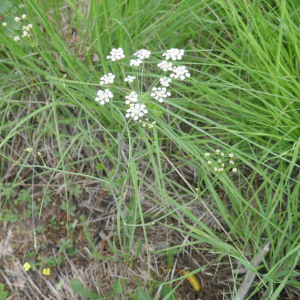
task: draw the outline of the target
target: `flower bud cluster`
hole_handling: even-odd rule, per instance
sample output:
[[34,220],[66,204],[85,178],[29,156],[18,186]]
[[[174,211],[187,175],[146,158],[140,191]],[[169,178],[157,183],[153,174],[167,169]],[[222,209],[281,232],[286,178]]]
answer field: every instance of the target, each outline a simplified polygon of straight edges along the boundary
[[[145,129],[149,128],[147,129],[152,129],[153,127],[156,123],[156,121],[150,122],[149,121],[149,120],[147,117],[146,122],[144,122],[141,120],[138,121],[142,123],[142,127],[147,128]],[[147,121],[148,123],[146,123]]]
[[[26,38],[27,42],[28,42],[29,40],[29,44],[33,44],[32,42],[34,41],[28,39],[30,38],[28,37],[32,37],[31,36],[30,32],[33,27],[33,25],[31,24],[21,26],[23,31],[21,37],[20,35],[16,35],[16,33],[10,28],[6,22],[4,22],[3,21],[2,26],[7,28],[12,32],[15,34],[14,39],[15,42],[19,42],[21,39],[22,38]],[[26,16],[28,15],[24,14],[20,17],[15,16],[14,21],[18,23],[19,22],[22,20],[22,22],[28,17]]]
[[[233,160],[231,160],[225,159],[225,154],[218,149],[214,152],[216,153],[209,154],[211,153],[206,153],[204,154],[207,158],[211,156],[212,155],[216,155],[215,161],[218,163],[213,162],[210,160],[207,161],[208,165],[212,166],[214,165],[213,169],[215,173],[216,172],[218,172],[220,174],[227,170],[225,169],[230,169],[232,165],[234,165],[235,164]],[[233,168],[232,167],[231,172],[235,173],[237,172],[237,168]],[[234,157],[233,153],[229,153],[228,156],[229,158],[233,158]],[[228,163],[227,168],[225,163]]]

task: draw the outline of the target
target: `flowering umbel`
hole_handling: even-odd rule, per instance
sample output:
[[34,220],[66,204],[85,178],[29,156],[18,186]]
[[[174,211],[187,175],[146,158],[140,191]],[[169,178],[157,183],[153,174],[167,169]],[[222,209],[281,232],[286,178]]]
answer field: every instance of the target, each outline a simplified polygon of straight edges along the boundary
[[[125,101],[117,101],[124,105],[126,110],[125,117],[130,118],[134,121],[140,121],[144,128],[152,128],[155,123],[149,121],[149,126],[140,119],[149,113],[150,108],[157,116],[157,111],[160,111],[160,107],[150,100],[152,97],[160,103],[163,103],[166,98],[171,96],[171,92],[166,88],[170,86],[173,78],[182,80],[191,75],[185,66],[175,66],[167,59],[176,60],[181,60],[185,51],[173,48],[168,50],[162,55],[166,60],[162,61],[156,66],[164,72],[159,78],[152,83],[151,90],[145,91],[144,92],[145,82],[137,83],[130,85],[131,89],[128,94],[128,89],[123,83],[121,88],[116,88],[116,90],[122,92],[126,91]],[[138,78],[143,78],[145,73],[144,70],[145,59],[149,58],[152,52],[146,49],[137,50],[133,55],[134,59],[127,60],[127,64],[129,61],[129,66],[139,67],[142,63],[144,67],[135,69],[136,76],[125,75],[126,64],[122,69],[124,81],[130,83],[134,82]],[[103,90],[99,90],[95,99],[98,102],[102,105],[109,102],[114,97],[111,91],[107,89]],[[123,48],[113,48],[110,55],[106,57],[112,61],[119,61],[125,57]],[[110,73],[100,78],[100,85],[112,84],[120,78]],[[169,76],[165,73],[171,72]],[[121,97],[116,96],[116,100]],[[134,89],[138,87],[138,91]]]

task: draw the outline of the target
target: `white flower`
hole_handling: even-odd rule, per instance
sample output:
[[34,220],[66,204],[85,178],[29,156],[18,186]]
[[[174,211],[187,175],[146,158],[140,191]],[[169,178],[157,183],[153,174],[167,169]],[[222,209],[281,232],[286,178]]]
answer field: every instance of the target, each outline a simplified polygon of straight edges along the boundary
[[7,27],[7,23],[3,22],[2,25],[3,27]]
[[23,14],[22,17],[22,19],[26,19],[27,15],[25,14]]
[[221,172],[225,170],[223,168],[219,168],[218,171]]
[[179,66],[177,67],[173,67],[172,72],[174,72],[170,74],[170,77],[179,78],[184,81],[185,77],[190,77],[190,74],[185,66]]
[[126,81],[130,83],[134,81],[135,78],[136,80],[136,77],[135,76],[131,76],[129,75],[123,80]]
[[170,70],[168,71],[172,71],[173,64],[171,62],[163,61],[157,65],[158,67],[159,68],[166,72],[166,71]]
[[15,36],[14,39],[14,41],[18,42],[20,40],[19,36]]
[[130,104],[130,108],[126,111],[127,113],[125,117],[127,118],[131,117],[136,121],[140,119],[138,118],[145,116],[143,115],[148,113],[148,110],[144,108],[146,108],[147,107],[143,104]]
[[218,148],[216,151],[216,154],[219,154],[220,152],[220,150]]
[[127,99],[125,103],[128,104],[130,104],[132,102],[137,102],[138,98],[138,94],[137,93],[133,91],[134,92],[132,92],[127,96],[124,97]]
[[213,163],[210,161],[206,162],[210,165]]
[[133,59],[131,60],[130,61],[130,66],[134,65],[132,66],[138,66],[144,62],[140,59],[135,59],[137,60]]
[[152,89],[153,93],[151,93],[151,97],[153,97],[160,102],[160,103],[164,101],[164,97],[165,98],[172,95],[171,94],[171,93],[167,91],[165,87],[161,87],[157,88],[155,87]]
[[23,31],[22,37],[24,37],[28,36],[28,32],[27,31]]
[[144,49],[140,49],[142,50],[139,50],[135,53],[133,54],[138,57],[136,58],[142,59],[149,58],[149,57],[151,53],[151,51]]
[[229,162],[229,164],[235,165],[234,164],[234,163],[231,159]]
[[168,87],[170,82],[171,82],[171,78],[164,77],[159,79],[162,86]]
[[208,157],[210,156],[210,153],[205,153],[205,156]]
[[111,51],[109,56],[107,56],[107,59],[111,59],[113,61],[118,61],[122,59],[123,58],[125,58],[124,51],[122,48],[118,48],[118,49],[113,48],[112,51]]
[[100,78],[101,82],[100,80],[100,85],[104,85],[109,83],[113,83],[115,77],[116,76],[111,73],[108,73],[108,75],[105,75]]
[[224,169],[225,165],[224,162],[223,164],[222,162],[221,167],[223,167]]
[[19,22],[21,18],[17,17],[15,17],[14,20],[15,22]]
[[218,171],[218,168],[214,167],[214,170],[215,172]]
[[218,163],[221,163],[221,161],[222,160],[218,159]]
[[233,172],[237,172],[237,168],[233,168],[232,171]]
[[220,154],[223,158],[224,154],[222,151]]
[[25,29],[28,31],[34,26],[32,24],[28,24],[27,28]]
[[109,98],[113,98],[113,94],[107,89],[105,89],[105,91],[100,90],[97,92],[97,96],[99,96],[95,98],[95,101],[99,101],[102,106],[103,104],[104,106],[105,102],[109,102]]
[[227,155],[232,158],[233,157],[234,157],[233,153],[231,153]]
[[184,50],[182,49],[180,50],[175,48],[171,48],[173,49],[168,50],[164,53],[162,55],[163,57],[164,55],[167,60],[170,58],[173,60],[181,60],[183,55],[184,55]]
[[27,26],[23,26],[22,28],[23,32],[25,30],[27,30]]

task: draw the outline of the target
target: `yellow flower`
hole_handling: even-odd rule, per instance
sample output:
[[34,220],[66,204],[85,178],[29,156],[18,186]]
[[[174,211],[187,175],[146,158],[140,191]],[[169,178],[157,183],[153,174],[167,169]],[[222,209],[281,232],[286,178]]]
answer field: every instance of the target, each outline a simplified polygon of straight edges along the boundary
[[50,274],[50,268],[45,268],[42,270],[42,274],[46,276],[49,276]]
[[31,265],[27,262],[25,262],[23,266],[23,267],[26,272],[30,270],[29,269],[31,268]]

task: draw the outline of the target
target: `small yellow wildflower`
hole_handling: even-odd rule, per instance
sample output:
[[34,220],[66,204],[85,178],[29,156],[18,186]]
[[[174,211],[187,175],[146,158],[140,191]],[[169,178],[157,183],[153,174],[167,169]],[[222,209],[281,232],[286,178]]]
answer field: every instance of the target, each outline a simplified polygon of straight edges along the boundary
[[42,274],[46,276],[49,276],[50,274],[50,268],[45,268],[42,270]]
[[31,265],[27,262],[25,262],[23,266],[23,267],[26,272],[30,270],[29,269],[31,268]]

